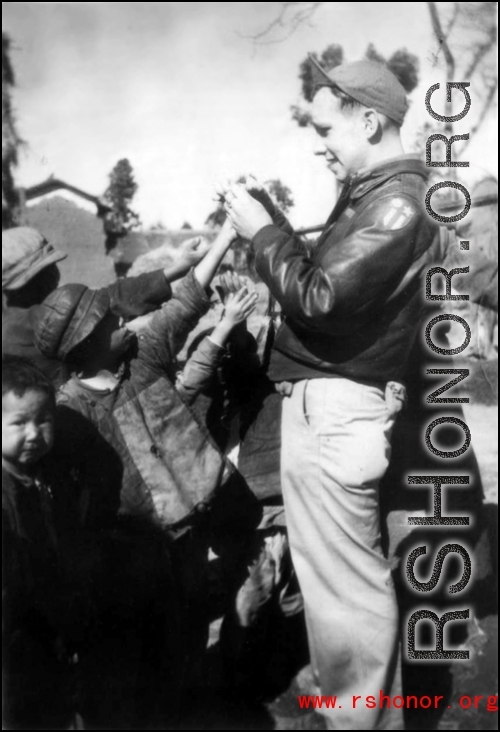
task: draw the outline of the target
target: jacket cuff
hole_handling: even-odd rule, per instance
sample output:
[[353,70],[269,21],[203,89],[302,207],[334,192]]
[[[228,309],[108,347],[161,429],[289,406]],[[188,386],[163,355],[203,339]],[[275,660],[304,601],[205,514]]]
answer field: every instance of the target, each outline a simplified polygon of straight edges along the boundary
[[160,269],[144,275],[144,276],[149,278],[149,285],[154,294],[155,298],[162,302],[166,301],[172,297],[172,290],[171,285],[165,277],[164,270]]
[[165,278],[162,269],[147,273],[144,273],[134,277],[119,279],[104,289],[108,292],[111,310],[114,314],[128,318],[134,318],[155,310],[172,297],[172,288]]
[[227,350],[225,346],[217,342],[212,336],[213,335],[208,335],[207,340],[210,345],[209,347],[213,352],[218,354],[219,352],[223,353]]

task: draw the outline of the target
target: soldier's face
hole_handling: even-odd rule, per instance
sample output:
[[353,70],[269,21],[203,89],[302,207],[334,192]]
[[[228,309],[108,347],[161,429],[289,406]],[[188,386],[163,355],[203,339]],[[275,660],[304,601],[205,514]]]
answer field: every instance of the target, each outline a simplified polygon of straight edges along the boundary
[[341,183],[349,176],[352,175],[366,165],[369,143],[367,139],[363,108],[357,108],[350,110],[342,110],[340,99],[334,96],[329,88],[324,87],[317,92],[313,100],[312,111],[312,123],[316,133],[315,154],[324,156],[328,167]]

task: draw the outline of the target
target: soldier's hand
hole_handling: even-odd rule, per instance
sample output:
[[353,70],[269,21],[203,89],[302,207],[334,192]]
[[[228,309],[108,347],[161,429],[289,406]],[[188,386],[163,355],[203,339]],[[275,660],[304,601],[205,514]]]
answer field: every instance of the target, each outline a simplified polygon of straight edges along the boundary
[[247,174],[245,178],[245,187],[252,197],[261,203],[270,215],[274,216],[276,209],[275,204],[270,195],[263,185],[256,177],[251,174]]
[[246,239],[251,240],[259,230],[265,226],[273,223],[270,215],[266,210],[263,205],[250,195],[244,186],[240,184],[235,184],[228,191],[225,196],[224,208],[233,227],[240,236]]

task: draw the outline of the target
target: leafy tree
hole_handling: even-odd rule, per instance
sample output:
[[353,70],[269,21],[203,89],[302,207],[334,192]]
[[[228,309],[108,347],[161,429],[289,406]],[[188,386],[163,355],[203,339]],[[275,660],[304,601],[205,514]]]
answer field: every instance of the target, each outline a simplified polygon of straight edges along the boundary
[[18,164],[18,152],[22,142],[16,128],[15,119],[12,107],[12,90],[15,85],[15,76],[10,56],[11,38],[3,31],[2,36],[2,229],[15,225],[16,212],[19,202],[19,197],[14,183],[13,168]]
[[104,227],[107,235],[106,248],[108,253],[117,243],[118,239],[140,224],[139,216],[129,207],[138,188],[137,184],[134,179],[132,167],[128,159],[124,158],[118,161],[109,176],[109,185],[104,194],[103,199],[110,209],[104,216]]
[[185,221],[182,226],[181,229],[186,230],[190,230],[193,228],[191,224],[189,222]]
[[394,52],[391,57],[387,60],[387,66],[399,80],[407,93],[412,92],[418,84],[419,80],[418,74],[419,70],[419,61],[417,57],[409,52],[405,47]]
[[[312,101],[315,89],[315,81],[316,77],[310,60],[307,58],[300,64],[299,71],[299,77],[302,83],[302,94],[307,103]],[[344,55],[342,47],[337,44],[331,44],[323,51],[320,57],[315,53],[311,54],[319,63],[326,72],[343,63]]]
[[287,213],[294,205],[294,201],[291,194],[292,193],[290,188],[282,183],[280,179],[273,179],[266,182],[267,187],[271,195],[275,200],[277,204],[284,213]]

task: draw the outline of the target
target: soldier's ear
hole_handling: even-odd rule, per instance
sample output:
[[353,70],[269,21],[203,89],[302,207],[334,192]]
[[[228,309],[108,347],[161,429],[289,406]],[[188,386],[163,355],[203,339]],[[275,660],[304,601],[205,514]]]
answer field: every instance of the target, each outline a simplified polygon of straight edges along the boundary
[[382,128],[381,120],[379,114],[375,109],[367,108],[364,112],[364,128],[367,139],[372,143],[377,143],[380,139]]

